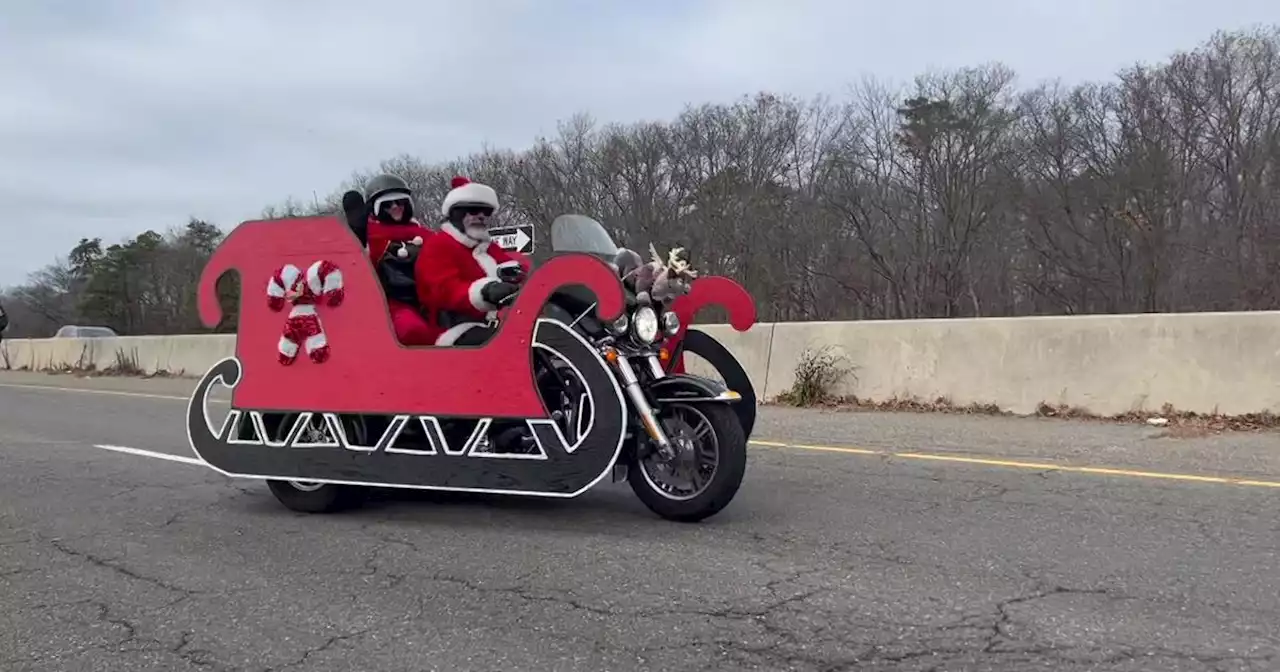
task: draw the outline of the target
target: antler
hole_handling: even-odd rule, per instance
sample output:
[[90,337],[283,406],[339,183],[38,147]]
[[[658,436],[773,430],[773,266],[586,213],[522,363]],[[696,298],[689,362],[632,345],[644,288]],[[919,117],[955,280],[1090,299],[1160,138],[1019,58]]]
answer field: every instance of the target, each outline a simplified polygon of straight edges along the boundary
[[651,262],[658,273],[664,270],[690,278],[697,278],[697,271],[693,270],[687,261],[680,259],[680,254],[686,250],[682,247],[673,248],[669,253],[665,262],[654,245],[650,242]]
[[697,278],[697,271],[693,270],[688,262],[679,258],[679,254],[684,251],[684,247],[678,247],[671,250],[668,257],[667,267],[677,274],[691,278]]
[[692,269],[687,261],[680,259],[680,253],[684,252],[684,248],[678,247],[671,250],[665,261],[659,253],[653,243],[649,243],[649,248],[652,260],[643,266],[644,273],[640,276],[644,281],[644,287],[640,287],[641,282],[637,283],[637,290],[651,290],[654,297],[663,300],[684,294],[689,291],[689,283],[697,277],[697,272]]

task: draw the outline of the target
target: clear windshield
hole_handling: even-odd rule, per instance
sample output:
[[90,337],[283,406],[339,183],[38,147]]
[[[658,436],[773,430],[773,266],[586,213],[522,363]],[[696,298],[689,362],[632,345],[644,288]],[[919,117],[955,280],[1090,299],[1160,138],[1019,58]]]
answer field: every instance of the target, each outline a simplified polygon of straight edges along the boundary
[[557,217],[553,222],[551,228],[551,246],[554,253],[575,252],[599,255],[611,262],[619,251],[611,237],[599,221],[584,215],[568,214]]

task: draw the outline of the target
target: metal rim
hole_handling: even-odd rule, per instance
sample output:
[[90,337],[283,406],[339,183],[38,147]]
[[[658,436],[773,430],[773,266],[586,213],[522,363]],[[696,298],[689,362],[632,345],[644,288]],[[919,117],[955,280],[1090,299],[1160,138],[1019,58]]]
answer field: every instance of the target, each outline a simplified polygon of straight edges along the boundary
[[[299,431],[295,441],[300,440],[312,443],[318,443],[338,440],[322,414],[316,413],[311,416],[306,424]],[[343,429],[348,435],[349,440],[359,445],[364,445],[367,431],[363,419],[356,415],[354,421],[339,415],[339,421],[346,425]],[[315,492],[331,484],[307,481],[285,480],[290,487],[303,492]],[[293,422],[281,422],[277,427],[274,439],[279,441],[283,438],[281,434],[287,431],[296,423],[296,415]]]
[[[645,481],[654,492],[672,501],[686,501],[696,498],[706,491],[718,471],[720,450],[719,441],[712,422],[702,411],[693,406],[679,403],[664,404],[659,420],[663,425],[676,451],[676,458],[671,461],[663,460],[655,450],[640,461],[640,471]],[[685,489],[668,482],[668,476],[678,478],[683,475],[691,487]]]

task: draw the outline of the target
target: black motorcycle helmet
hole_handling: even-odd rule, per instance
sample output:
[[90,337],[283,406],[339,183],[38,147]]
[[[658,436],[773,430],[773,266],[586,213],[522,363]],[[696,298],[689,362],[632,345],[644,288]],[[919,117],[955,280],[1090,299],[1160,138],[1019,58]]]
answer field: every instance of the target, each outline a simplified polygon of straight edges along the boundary
[[366,186],[365,193],[365,201],[370,213],[379,220],[390,223],[395,223],[385,211],[385,206],[391,202],[401,200],[405,201],[405,219],[402,223],[408,223],[408,220],[414,217],[414,211],[412,197],[412,191],[404,180],[398,176],[385,172],[370,179]]

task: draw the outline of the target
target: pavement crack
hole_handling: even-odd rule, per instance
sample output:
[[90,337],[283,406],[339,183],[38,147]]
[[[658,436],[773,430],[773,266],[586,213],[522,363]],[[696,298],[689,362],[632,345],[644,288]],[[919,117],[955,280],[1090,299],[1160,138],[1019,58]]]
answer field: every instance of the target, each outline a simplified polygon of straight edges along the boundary
[[263,672],[276,672],[304,665],[311,657],[325,652],[340,644],[362,637],[375,629],[373,626],[363,629],[330,637],[320,645],[304,651],[297,659],[277,667],[268,668]]
[[523,587],[519,585],[491,586],[486,586],[476,581],[466,579],[441,573],[436,573],[431,576],[429,580],[459,586],[465,589],[484,593],[497,594],[507,594],[531,602],[551,602],[561,604],[579,610],[601,615],[617,616],[628,612],[602,607],[597,607],[567,596],[539,593],[536,589]]
[[227,666],[212,659],[215,654],[210,650],[198,648],[191,648],[191,643],[196,634],[190,631],[183,631],[177,643],[167,649],[168,653],[175,655],[197,667],[205,667],[217,669],[227,669]]
[[121,641],[115,643],[115,647],[119,648],[136,640],[138,635],[137,626],[129,620],[112,615],[112,608],[108,603],[98,600],[89,600],[85,602],[98,610],[96,620],[112,625],[123,630],[125,635]]
[[508,591],[527,599],[554,601],[593,613],[647,617],[691,616],[703,619],[738,622],[757,630],[764,642],[745,643],[739,638],[717,637],[676,643],[668,642],[629,649],[632,653],[643,656],[647,654],[709,648],[742,664],[764,661],[770,669],[794,669],[798,667],[834,672],[841,669],[851,661],[851,657],[814,654],[809,649],[816,639],[812,633],[797,633],[777,622],[779,615],[813,597],[829,592],[829,586],[813,587],[797,592],[786,591],[785,587],[824,570],[793,571],[767,582],[758,588],[769,596],[764,604],[749,605],[737,604],[716,608],[692,608],[674,607],[619,610],[602,608],[557,596],[535,596],[521,590]]
[[997,483],[980,483],[975,487],[976,493],[970,496],[962,498],[959,501],[966,503],[975,503],[996,500],[1015,490],[1006,485]]
[[358,571],[359,575],[371,578],[377,576],[384,577],[387,582],[381,589],[389,589],[394,588],[400,584],[407,578],[406,574],[389,572],[381,566],[383,559],[383,554],[389,546],[396,545],[404,547],[415,553],[420,550],[412,543],[404,540],[383,536],[376,536],[377,542],[370,547],[367,556],[363,561]]
[[1002,600],[995,605],[995,619],[990,626],[990,631],[980,652],[986,654],[1006,652],[1013,653],[1028,653],[1025,649],[1014,651],[1002,651],[999,647],[1018,641],[1018,639],[1010,634],[1009,629],[1014,623],[1014,616],[1011,611],[1012,607],[1059,595],[1109,595],[1106,589],[1079,589],[1055,586],[1050,588],[1039,590],[1029,594]]
[[761,588],[773,597],[767,604],[754,607],[731,606],[715,609],[670,607],[658,608],[648,607],[632,609],[595,605],[569,595],[567,590],[540,589],[521,586],[518,578],[516,585],[487,586],[479,582],[442,573],[433,574],[428,580],[456,585],[468,590],[492,594],[506,594],[528,602],[556,603],[579,611],[606,616],[642,616],[684,615],[736,620],[765,618],[780,609],[806,600],[827,591],[827,587],[815,587],[797,594],[778,596],[778,588],[787,583],[796,581],[820,570],[810,570],[791,574],[785,577],[768,581]]
[[103,558],[90,552],[78,550],[67,545],[56,539],[47,539],[46,542],[54,548],[65,555],[86,561],[93,565],[113,572],[124,577],[170,591],[189,596],[203,593],[204,591],[190,589],[170,583],[162,579],[147,576],[116,562],[111,559]]

